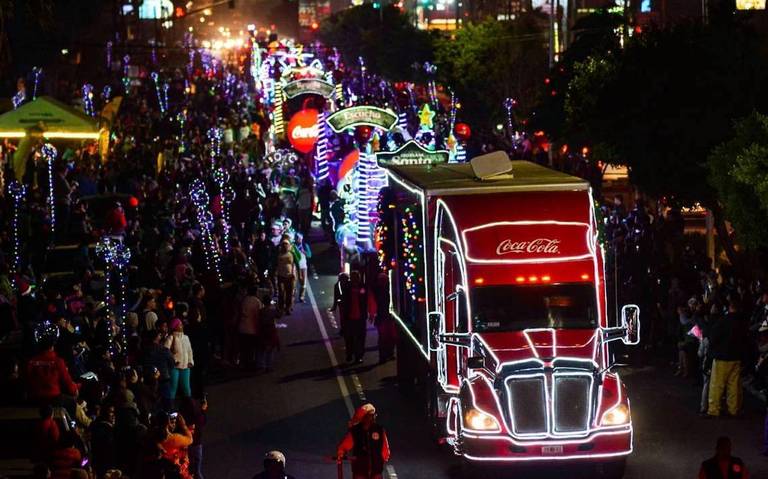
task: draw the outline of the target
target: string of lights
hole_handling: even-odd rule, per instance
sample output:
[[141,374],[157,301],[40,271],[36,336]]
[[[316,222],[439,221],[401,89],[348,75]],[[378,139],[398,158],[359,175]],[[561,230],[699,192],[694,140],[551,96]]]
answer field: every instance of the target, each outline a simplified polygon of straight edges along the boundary
[[12,207],[13,207],[11,224],[12,248],[12,256],[11,265],[14,276],[21,271],[20,220],[21,209],[26,195],[26,185],[14,180],[8,184],[8,192],[12,199]]
[[42,147],[41,152],[47,163],[48,183],[48,197],[49,217],[51,240],[55,237],[56,222],[55,211],[55,205],[53,179],[54,162],[57,155],[57,151],[55,147],[49,143],[47,143]]

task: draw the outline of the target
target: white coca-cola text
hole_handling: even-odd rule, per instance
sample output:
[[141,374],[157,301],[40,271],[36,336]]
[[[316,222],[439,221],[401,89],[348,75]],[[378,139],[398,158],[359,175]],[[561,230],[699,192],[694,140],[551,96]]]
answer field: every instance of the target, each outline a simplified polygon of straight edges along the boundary
[[310,139],[318,137],[318,125],[316,124],[308,127],[304,127],[297,124],[290,133],[293,139]]
[[544,238],[539,238],[529,241],[514,241],[510,239],[506,239],[499,243],[496,249],[496,255],[502,255],[513,253],[517,254],[521,253],[542,254],[560,254],[559,246],[560,240]]

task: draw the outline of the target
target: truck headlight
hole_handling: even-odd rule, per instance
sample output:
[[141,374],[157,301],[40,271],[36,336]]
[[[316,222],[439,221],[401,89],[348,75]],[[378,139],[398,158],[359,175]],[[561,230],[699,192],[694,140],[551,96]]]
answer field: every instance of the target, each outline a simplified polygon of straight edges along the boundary
[[603,414],[601,423],[602,425],[611,426],[622,425],[628,423],[630,418],[628,406],[621,404],[607,411]]
[[480,431],[485,431],[500,430],[499,424],[495,417],[479,410],[474,408],[469,408],[464,415],[464,422],[470,429]]

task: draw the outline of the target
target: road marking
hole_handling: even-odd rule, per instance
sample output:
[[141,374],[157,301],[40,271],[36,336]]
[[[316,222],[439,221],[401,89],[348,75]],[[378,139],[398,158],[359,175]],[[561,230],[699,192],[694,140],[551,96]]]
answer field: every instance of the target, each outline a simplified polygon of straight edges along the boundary
[[[307,291],[314,314],[316,320],[331,363],[334,370],[341,394],[350,417],[354,416],[354,407],[350,398],[350,393],[345,381],[325,326],[310,284],[311,283],[307,282]],[[357,374],[353,374],[351,378],[357,394],[361,401],[367,401],[361,382]],[[389,479],[397,479],[397,475],[395,469],[391,464],[387,464],[385,468],[386,474]],[[329,319],[334,327],[336,327],[334,316],[330,314]]]
[[355,390],[359,398],[363,402],[367,402],[367,399],[361,383],[359,378],[357,374],[352,374],[351,377],[352,382],[355,388]]
[[332,366],[334,370],[341,394],[350,417],[354,415],[354,407],[350,398],[350,393],[345,381],[326,329],[317,305],[311,286],[308,281],[307,286],[307,291],[317,324],[319,329]]

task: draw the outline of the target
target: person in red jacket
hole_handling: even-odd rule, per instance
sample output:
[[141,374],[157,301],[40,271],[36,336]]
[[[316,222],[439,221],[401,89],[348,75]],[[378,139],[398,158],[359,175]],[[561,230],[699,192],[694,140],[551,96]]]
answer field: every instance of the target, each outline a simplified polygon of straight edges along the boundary
[[30,359],[26,367],[26,374],[27,388],[30,399],[37,402],[41,405],[56,405],[65,407],[71,416],[75,415],[74,399],[78,392],[78,386],[72,380],[64,360],[58,356],[54,349],[53,340],[41,344],[42,351]]
[[120,236],[124,235],[127,227],[127,219],[123,208],[120,202],[116,202],[113,208],[108,212],[105,223],[105,228],[108,234],[116,236]]

